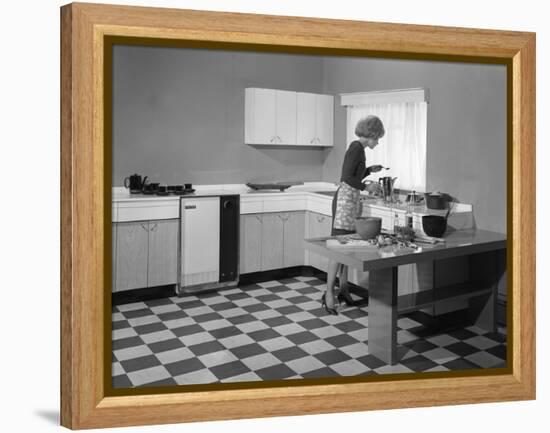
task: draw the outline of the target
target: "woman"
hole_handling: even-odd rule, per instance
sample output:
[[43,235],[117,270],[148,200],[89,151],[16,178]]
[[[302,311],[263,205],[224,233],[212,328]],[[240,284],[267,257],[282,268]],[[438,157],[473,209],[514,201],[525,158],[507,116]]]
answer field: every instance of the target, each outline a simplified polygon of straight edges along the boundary
[[[371,115],[357,122],[355,133],[358,139],[352,142],[345,153],[339,187],[333,199],[332,206],[333,222],[331,236],[355,233],[355,220],[360,212],[360,191],[365,189],[366,185],[361,181],[371,173],[379,172],[383,168],[381,165],[365,166],[365,148],[373,149],[378,145],[378,141],[385,133],[383,123],[378,117]],[[322,298],[322,305],[329,314],[338,315],[335,305],[335,282],[337,273],[340,268],[339,278],[340,288],[338,300],[344,300],[349,306],[354,304],[347,287],[348,271],[348,266],[330,260],[327,275],[327,289]],[[378,183],[373,183],[366,188],[373,191],[379,188]]]

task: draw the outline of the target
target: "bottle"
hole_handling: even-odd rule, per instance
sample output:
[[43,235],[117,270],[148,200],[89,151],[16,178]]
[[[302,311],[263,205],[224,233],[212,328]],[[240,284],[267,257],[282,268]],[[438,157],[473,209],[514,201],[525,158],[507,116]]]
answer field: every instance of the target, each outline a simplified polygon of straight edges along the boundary
[[410,202],[407,203],[405,218],[405,226],[411,229],[413,228],[413,219]]

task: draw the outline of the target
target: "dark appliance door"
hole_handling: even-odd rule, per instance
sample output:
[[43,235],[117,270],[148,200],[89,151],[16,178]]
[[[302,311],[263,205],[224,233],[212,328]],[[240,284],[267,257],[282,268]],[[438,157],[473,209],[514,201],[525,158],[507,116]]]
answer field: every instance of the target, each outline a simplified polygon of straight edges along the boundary
[[238,278],[239,242],[240,206],[239,195],[226,195],[220,197],[220,255],[219,278],[220,282],[234,281]]

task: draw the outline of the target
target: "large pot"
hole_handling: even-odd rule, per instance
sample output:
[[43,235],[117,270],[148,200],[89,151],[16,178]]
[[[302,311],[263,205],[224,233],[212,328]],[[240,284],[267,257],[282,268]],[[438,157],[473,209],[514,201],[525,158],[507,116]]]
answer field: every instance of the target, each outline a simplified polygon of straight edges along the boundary
[[432,192],[430,193],[425,193],[426,206],[430,209],[447,209],[448,195],[438,192]]
[[382,219],[378,217],[360,217],[355,219],[355,223],[356,231],[362,239],[369,239],[373,238],[379,234],[381,230]]

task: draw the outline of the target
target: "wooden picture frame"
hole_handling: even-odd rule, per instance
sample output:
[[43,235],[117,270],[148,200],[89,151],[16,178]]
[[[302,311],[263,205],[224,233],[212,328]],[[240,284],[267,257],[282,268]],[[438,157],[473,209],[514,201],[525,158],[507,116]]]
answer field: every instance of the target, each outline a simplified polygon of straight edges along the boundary
[[[61,7],[61,390],[61,425],[75,429],[351,411],[535,399],[535,35],[531,33],[305,18],[75,3]],[[104,104],[106,38],[154,38],[177,46],[179,40],[192,44],[228,45],[287,52],[330,53],[349,53],[381,57],[495,62],[509,66],[508,155],[508,244],[509,342],[510,366],[504,374],[474,374],[452,377],[435,375],[428,378],[382,378],[371,381],[305,385],[260,386],[218,390],[214,387],[161,394],[109,395],[105,369],[105,354],[110,352],[110,342],[105,341],[105,286],[111,277],[107,251],[110,244],[110,190],[110,158],[106,158],[104,120],[109,110]]]

